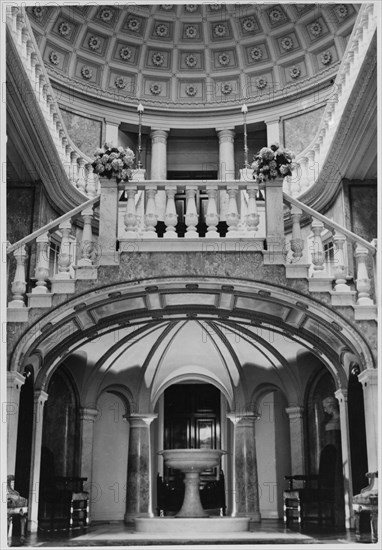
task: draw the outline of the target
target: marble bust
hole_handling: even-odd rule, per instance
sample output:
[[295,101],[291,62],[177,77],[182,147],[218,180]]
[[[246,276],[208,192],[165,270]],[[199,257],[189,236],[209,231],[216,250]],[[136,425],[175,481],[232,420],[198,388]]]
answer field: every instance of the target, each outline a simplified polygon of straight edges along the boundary
[[323,407],[324,412],[330,416],[329,420],[325,423],[325,431],[340,430],[340,418],[338,401],[333,397],[327,397],[322,401]]

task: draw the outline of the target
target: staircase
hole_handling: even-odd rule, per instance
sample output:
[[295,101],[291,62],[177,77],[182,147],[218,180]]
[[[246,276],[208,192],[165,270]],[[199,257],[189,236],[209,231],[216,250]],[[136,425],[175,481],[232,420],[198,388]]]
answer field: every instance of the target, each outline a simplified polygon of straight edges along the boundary
[[[28,324],[45,314],[53,306],[77,294],[102,284],[101,271],[108,265],[116,281],[121,279],[121,259],[139,254],[206,253],[246,254],[256,259],[256,265],[275,267],[275,282],[282,272],[283,284],[294,289],[300,280],[305,282],[304,292],[346,313],[353,321],[376,321],[376,242],[369,243],[311,208],[296,197],[304,197],[319,181],[338,138],[337,129],[345,116],[353,87],[359,78],[376,31],[376,17],[373,12],[373,4],[366,4],[361,7],[336,79],[335,90],[327,106],[315,140],[298,156],[299,166],[297,173],[283,182],[275,180],[262,189],[255,184],[249,171],[243,170],[239,181],[144,181],[140,170],[127,185],[117,185],[110,180],[102,181],[93,172],[91,159],[82,154],[69,137],[53,90],[24,8],[14,7],[7,8],[7,33],[11,63],[9,70],[14,78],[22,77],[29,94],[29,110],[37,112],[42,116],[53,147],[46,149],[47,160],[59,168],[46,176],[56,187],[58,196],[64,192],[72,206],[64,215],[7,248],[7,255],[13,256],[16,265],[8,307],[8,322]],[[182,239],[177,232],[176,194],[181,192],[186,196],[186,235]],[[199,216],[195,196],[202,191],[207,195],[206,234],[203,238],[198,233]],[[223,239],[216,228],[223,216],[218,199],[222,191],[228,197],[225,216],[228,231]],[[159,196],[163,197],[165,233],[160,239],[155,229],[158,221],[157,200]],[[27,250],[34,252],[34,265],[26,272]],[[253,279],[261,280],[261,271],[257,269],[253,271]],[[121,202],[123,191],[127,200]],[[269,269],[264,280],[269,280]]]

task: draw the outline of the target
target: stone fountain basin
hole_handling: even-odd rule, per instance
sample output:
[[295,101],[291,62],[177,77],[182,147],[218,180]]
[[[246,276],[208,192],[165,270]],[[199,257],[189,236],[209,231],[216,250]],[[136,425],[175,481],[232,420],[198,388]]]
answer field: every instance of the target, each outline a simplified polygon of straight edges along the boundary
[[171,468],[180,470],[185,473],[190,472],[197,472],[201,473],[205,470],[219,465],[221,456],[228,453],[226,451],[215,449],[173,449],[169,450],[162,450],[157,453],[163,456],[167,466]]

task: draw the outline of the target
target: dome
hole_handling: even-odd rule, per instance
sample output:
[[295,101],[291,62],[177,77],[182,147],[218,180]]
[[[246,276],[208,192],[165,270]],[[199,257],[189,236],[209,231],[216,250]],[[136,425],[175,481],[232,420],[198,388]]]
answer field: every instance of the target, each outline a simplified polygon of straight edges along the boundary
[[245,102],[259,106],[311,91],[330,82],[336,73],[354,23],[359,6],[351,4],[199,4],[140,5],[129,3],[125,5],[93,5],[53,7],[41,5],[27,9],[36,39],[53,84],[63,86],[77,92],[125,105],[138,99],[154,109],[219,109]]

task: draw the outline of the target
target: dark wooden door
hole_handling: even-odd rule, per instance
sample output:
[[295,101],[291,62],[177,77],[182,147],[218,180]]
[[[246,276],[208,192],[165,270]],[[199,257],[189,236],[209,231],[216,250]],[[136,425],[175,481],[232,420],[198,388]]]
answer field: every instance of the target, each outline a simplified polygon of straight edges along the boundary
[[[197,448],[220,448],[220,391],[212,385],[206,384],[177,384],[165,390],[164,399],[164,449]],[[182,503],[184,490],[183,476],[179,471],[165,468],[163,482],[161,478],[158,487],[158,499],[162,503],[159,508],[163,507],[166,512],[176,512]],[[224,489],[224,477],[219,468],[211,468],[201,473],[201,493],[202,503],[205,508],[225,508]]]

